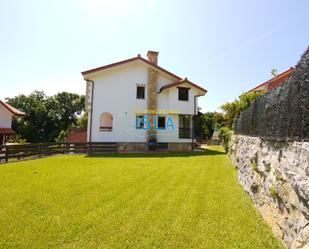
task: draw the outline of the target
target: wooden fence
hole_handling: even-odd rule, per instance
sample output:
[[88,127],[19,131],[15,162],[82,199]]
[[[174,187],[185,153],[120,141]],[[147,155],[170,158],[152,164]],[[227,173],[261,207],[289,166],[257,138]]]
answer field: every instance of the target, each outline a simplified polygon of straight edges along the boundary
[[51,155],[62,154],[79,154],[98,153],[117,152],[117,143],[107,143],[94,142],[90,143],[42,143],[30,144],[12,145],[8,145],[0,146],[0,163],[7,162],[13,160],[20,160],[32,158],[39,158]]

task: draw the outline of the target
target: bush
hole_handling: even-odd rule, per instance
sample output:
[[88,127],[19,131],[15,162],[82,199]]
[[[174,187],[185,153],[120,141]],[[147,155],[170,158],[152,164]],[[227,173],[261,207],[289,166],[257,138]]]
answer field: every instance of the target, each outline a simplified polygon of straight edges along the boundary
[[231,139],[232,131],[227,127],[223,127],[219,129],[218,135],[220,139],[221,144],[223,145],[226,152],[228,152],[228,146],[229,142]]
[[65,142],[67,137],[67,135],[65,131],[63,130],[62,129],[58,136],[55,140],[57,142]]
[[15,134],[10,136],[6,139],[6,143],[14,143],[23,144],[27,143],[26,140],[26,139],[21,138],[21,136],[17,134]]

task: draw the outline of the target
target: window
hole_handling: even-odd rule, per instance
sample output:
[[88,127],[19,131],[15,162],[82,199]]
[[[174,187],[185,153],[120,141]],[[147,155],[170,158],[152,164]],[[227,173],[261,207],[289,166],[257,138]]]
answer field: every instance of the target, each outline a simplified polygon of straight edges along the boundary
[[136,120],[136,129],[144,129],[145,125],[145,123],[144,116],[138,116]]
[[179,138],[191,138],[191,119],[190,115],[179,115]]
[[184,101],[188,101],[189,99],[189,88],[179,87],[178,88],[178,100]]
[[165,117],[163,116],[159,117],[158,118],[158,127],[157,125],[158,129],[165,129],[166,125]]
[[113,118],[111,114],[104,112],[106,113],[102,113],[100,117],[100,130],[103,131],[112,131],[113,122]]
[[139,99],[145,99],[145,86],[137,86],[136,98]]

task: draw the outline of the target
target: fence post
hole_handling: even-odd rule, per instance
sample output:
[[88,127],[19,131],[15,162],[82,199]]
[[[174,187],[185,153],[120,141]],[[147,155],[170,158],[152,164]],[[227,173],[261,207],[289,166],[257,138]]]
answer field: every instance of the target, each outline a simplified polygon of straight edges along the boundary
[[5,161],[7,164],[8,160],[8,155],[9,149],[6,145],[5,150]]
[[90,142],[89,145],[89,153],[92,153],[92,142]]
[[39,158],[41,158],[41,144],[39,144],[38,147],[39,154]]
[[64,142],[63,145],[63,154],[66,154],[66,142]]

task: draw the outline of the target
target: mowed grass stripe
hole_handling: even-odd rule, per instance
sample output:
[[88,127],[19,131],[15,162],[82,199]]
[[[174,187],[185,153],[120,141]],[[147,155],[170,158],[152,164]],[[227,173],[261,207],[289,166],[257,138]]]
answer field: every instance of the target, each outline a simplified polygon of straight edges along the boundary
[[269,227],[265,224],[236,180],[236,171],[220,147],[213,147],[203,153],[190,153],[115,155],[91,157],[80,156],[58,156],[36,160],[6,164],[0,167],[0,248],[260,248],[284,248],[273,236]]

